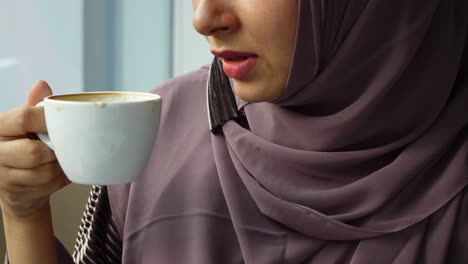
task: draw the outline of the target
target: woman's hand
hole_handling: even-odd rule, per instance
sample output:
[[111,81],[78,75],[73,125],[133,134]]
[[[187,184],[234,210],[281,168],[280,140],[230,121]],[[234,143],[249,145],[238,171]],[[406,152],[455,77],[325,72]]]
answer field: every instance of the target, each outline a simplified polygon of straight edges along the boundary
[[34,105],[53,92],[45,81],[38,81],[33,86],[28,99],[28,106],[17,108],[5,113],[0,113],[0,204],[3,214],[11,218],[23,218],[34,214],[49,203],[49,198],[51,194],[59,190],[70,183],[58,163],[55,154],[41,141],[36,139],[34,133],[47,132],[43,108],[34,107]]

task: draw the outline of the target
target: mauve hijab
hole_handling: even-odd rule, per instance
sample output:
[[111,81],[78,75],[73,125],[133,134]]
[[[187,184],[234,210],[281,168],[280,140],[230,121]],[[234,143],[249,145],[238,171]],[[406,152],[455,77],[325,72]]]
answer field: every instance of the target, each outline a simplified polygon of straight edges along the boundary
[[288,83],[283,95],[274,103],[247,103],[237,100],[250,126],[245,128],[234,121],[227,122],[218,135],[211,134],[209,130],[206,94],[209,71],[205,68],[168,82],[155,91],[163,96],[161,127],[149,165],[141,179],[131,185],[109,186],[109,196],[114,217],[123,241],[123,263],[328,263],[468,263],[468,195],[465,190],[468,180],[468,78],[468,50],[467,46],[468,0],[299,0],[298,32]]
[[244,107],[251,131],[245,130],[231,122],[224,129],[226,143],[217,140],[219,150],[225,144],[231,158],[220,163],[232,162],[237,169],[229,174],[240,176],[262,213],[301,233],[321,239],[342,240],[364,239],[398,231],[416,223],[434,213],[461,191],[468,182],[466,128],[468,121],[468,91],[466,61],[463,57],[468,23],[468,1],[462,0],[387,1],[379,0],[337,0],[317,1],[301,1],[296,50],[289,80],[285,93],[276,104],[250,104]]

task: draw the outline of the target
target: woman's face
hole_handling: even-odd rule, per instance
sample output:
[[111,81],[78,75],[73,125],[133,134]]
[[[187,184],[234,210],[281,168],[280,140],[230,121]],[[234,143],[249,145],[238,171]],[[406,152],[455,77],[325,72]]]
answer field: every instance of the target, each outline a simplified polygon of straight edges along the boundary
[[245,101],[252,102],[271,102],[277,99],[282,93],[287,82],[295,41],[298,7],[298,0],[192,0],[194,11],[193,25],[198,32],[206,37],[210,45],[212,53],[223,59],[223,68],[226,74],[233,79],[236,94]]

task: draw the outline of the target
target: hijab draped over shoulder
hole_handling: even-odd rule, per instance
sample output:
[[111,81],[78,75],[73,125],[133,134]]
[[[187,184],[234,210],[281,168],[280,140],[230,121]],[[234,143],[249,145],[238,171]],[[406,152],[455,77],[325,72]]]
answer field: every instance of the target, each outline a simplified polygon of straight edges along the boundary
[[[318,263],[349,263],[335,259],[347,251],[355,254],[348,259],[353,263],[392,263],[414,263],[425,255],[427,262],[441,260],[448,255],[449,239],[455,227],[458,213],[468,214],[459,208],[468,179],[468,111],[468,1],[462,0],[326,0],[301,0],[295,50],[287,86],[283,96],[273,104],[268,103],[242,104],[250,127],[250,131],[231,121],[223,127],[224,137],[213,136],[215,157],[220,179],[236,228],[248,225],[276,232],[294,233],[298,236],[291,254],[323,261]],[[233,205],[245,200],[237,189],[245,187],[254,204],[251,212]],[[263,247],[251,244],[248,232],[239,232],[246,251],[251,247]],[[309,240],[323,240],[319,247]]]
[[295,49],[287,85],[281,97],[273,103],[246,103],[237,98],[238,109],[245,115],[248,126],[232,120],[225,123],[218,134],[210,133],[206,94],[209,73],[206,68],[169,82],[156,91],[163,96],[161,126],[149,166],[141,179],[128,186],[109,186],[109,196],[115,220],[123,241],[123,260],[129,263],[328,263],[464,263],[468,261],[466,242],[468,238],[468,110],[468,0],[299,0],[299,10]]

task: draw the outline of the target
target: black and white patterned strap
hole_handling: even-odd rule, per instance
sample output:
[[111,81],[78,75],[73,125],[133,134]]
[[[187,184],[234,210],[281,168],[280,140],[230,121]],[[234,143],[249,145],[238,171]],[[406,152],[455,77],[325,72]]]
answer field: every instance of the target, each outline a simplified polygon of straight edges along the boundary
[[224,74],[222,63],[219,58],[215,57],[214,58],[210,68],[208,81],[207,84],[207,98],[208,114],[210,129],[213,134],[216,134],[221,131],[221,127],[229,120],[234,120],[244,127],[248,127],[248,123],[243,111],[239,111],[229,78]]
[[73,259],[76,264],[94,264],[101,263],[114,264],[122,262],[122,240],[119,234],[116,226],[112,218],[112,214],[109,202],[107,188],[104,186],[93,186],[91,190],[82,220],[80,226],[73,254]]

